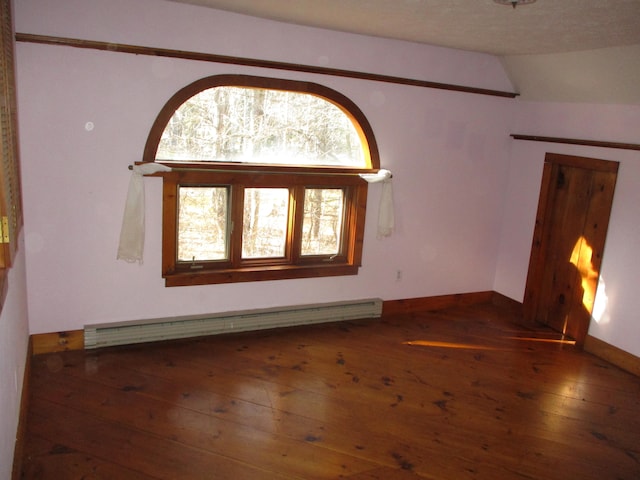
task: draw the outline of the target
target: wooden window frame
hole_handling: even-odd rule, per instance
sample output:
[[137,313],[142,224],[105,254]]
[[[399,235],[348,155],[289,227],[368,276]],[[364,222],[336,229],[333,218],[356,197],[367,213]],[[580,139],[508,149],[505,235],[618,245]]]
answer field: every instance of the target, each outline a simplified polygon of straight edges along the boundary
[[[154,175],[163,176],[162,274],[168,287],[347,275],[356,275],[361,264],[363,247],[368,185],[358,174],[376,172],[379,168],[379,157],[374,135],[366,117],[355,104],[338,92],[314,83],[239,75],[220,75],[196,81],[176,93],[162,109],[152,127],[145,148],[143,162],[156,162],[172,167],[172,171]],[[156,154],[162,134],[173,114],[184,102],[201,91],[217,86],[241,86],[285,90],[317,95],[339,107],[352,121],[358,132],[364,149],[366,168],[340,167],[305,167],[194,161],[192,162],[156,160]],[[230,216],[236,220],[242,216],[241,193],[245,187],[287,187],[292,201],[285,257],[276,259],[241,259],[242,228],[235,228],[230,237],[230,257],[228,261],[183,262],[177,261],[178,189],[182,186],[186,187],[209,186],[229,186],[231,194]],[[300,256],[300,241],[303,207],[304,188],[340,188],[345,191],[345,197],[341,251],[336,255]]]

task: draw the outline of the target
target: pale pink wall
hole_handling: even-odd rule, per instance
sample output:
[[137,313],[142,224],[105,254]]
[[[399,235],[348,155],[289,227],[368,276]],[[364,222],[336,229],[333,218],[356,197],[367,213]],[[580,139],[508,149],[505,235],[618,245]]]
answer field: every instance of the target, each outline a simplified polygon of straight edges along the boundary
[[19,239],[18,253],[15,259],[13,267],[8,271],[8,289],[0,317],[0,479],[10,479],[11,475],[17,428],[28,342],[28,328],[24,246],[21,235]]
[[[505,204],[505,213],[494,289],[521,302],[523,297],[545,153],[550,152],[610,160],[620,162],[620,166],[601,272],[604,286],[598,293],[597,303],[607,297],[606,309],[596,322],[592,319],[589,334],[640,357],[640,324],[637,313],[640,308],[637,279],[640,266],[640,152],[636,151],[522,141],[513,141],[511,147],[511,169]],[[640,106],[533,103],[523,102],[518,106],[519,114],[513,128],[514,133],[628,143],[637,143],[640,129]]]
[[[332,77],[22,43],[18,45],[20,127],[22,139],[30,325],[31,334],[81,328],[83,324],[371,297],[396,299],[492,289],[508,164],[509,126],[515,100]],[[195,287],[165,288],[160,275],[160,230],[161,180],[147,179],[147,237],[144,266],[114,260],[129,174],[127,166],[140,158],[149,129],[162,104],[179,88],[206,75],[232,72],[316,81],[346,94],[364,111],[375,131],[384,167],[393,169],[398,228],[392,239],[378,240],[374,234],[380,185],[370,187],[363,266],[358,276]],[[158,0],[20,0],[16,11],[17,32],[75,37],[344,68],[502,90],[512,90],[498,60],[491,56],[287,25]],[[403,270],[403,280],[396,281],[396,270]],[[92,131],[84,129],[87,122],[95,124]]]

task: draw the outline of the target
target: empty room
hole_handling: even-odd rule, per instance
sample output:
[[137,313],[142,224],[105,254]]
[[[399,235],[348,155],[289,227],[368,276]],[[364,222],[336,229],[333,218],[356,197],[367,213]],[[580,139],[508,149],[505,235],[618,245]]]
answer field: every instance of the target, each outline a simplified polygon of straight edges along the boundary
[[640,479],[640,254],[640,2],[636,0],[328,0],[324,2],[275,0],[2,0],[2,142],[0,306],[0,479],[566,479]]

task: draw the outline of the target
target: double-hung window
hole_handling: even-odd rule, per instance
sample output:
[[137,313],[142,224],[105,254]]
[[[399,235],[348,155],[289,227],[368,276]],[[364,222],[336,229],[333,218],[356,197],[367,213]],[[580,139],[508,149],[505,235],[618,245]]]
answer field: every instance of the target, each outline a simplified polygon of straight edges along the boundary
[[354,103],[334,90],[313,83],[234,75],[222,75],[202,79],[177,92],[162,109],[152,128],[145,149],[144,162],[160,162],[173,170],[163,174],[163,274],[167,286],[175,286],[357,274],[362,257],[367,191],[367,184],[357,174],[375,172],[379,166],[377,147],[369,123]]

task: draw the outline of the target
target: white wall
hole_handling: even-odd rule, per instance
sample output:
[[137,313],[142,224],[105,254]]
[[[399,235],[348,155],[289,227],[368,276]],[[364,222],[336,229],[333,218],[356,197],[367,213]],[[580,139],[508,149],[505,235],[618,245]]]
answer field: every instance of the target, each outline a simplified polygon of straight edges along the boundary
[[[83,324],[369,297],[392,299],[492,290],[508,169],[510,126],[515,100],[333,77],[23,43],[17,45],[19,107],[23,170],[30,325],[31,334],[83,328]],[[371,186],[365,236],[363,266],[357,276],[206,286],[165,288],[161,275],[161,180],[147,179],[147,242],[143,266],[116,261],[115,255],[129,173],[127,166],[141,157],[150,126],[166,100],[181,87],[203,76],[234,72],[315,81],[346,94],[363,110],[373,127],[381,154],[382,166],[393,170],[398,230],[391,239],[377,240],[374,231],[381,186]],[[283,61],[386,74],[507,91],[512,89],[498,60],[492,56],[293,26],[159,0],[21,0],[16,7],[16,32],[73,37]],[[396,281],[396,270],[403,270],[402,281]],[[89,132],[84,127],[88,121],[96,127]]]
[[27,305],[24,254],[24,245],[20,236],[19,243],[19,250],[13,266],[8,273],[8,290],[0,317],[0,479],[9,479],[11,476],[21,397],[28,342]]
[[[640,357],[640,323],[638,319],[640,300],[638,293],[638,273],[640,266],[640,152],[636,151],[522,141],[513,141],[511,147],[511,169],[505,204],[505,214],[494,289],[519,301],[523,299],[544,158],[547,152],[582,156],[620,162],[614,199],[601,272],[601,283],[595,305],[606,305],[604,312],[591,322],[589,334]],[[637,143],[640,129],[640,106],[565,104],[522,102],[519,106],[519,114],[513,128],[513,133],[629,143]]]

